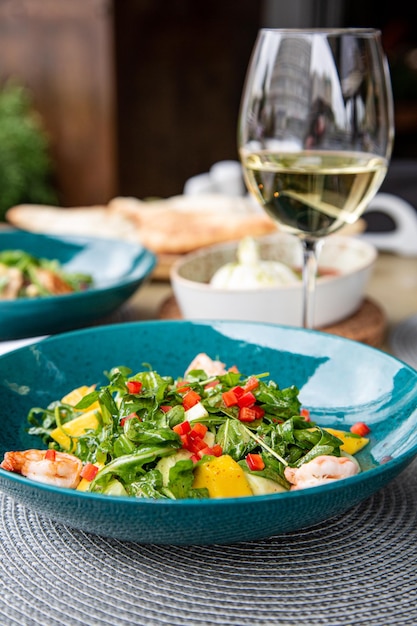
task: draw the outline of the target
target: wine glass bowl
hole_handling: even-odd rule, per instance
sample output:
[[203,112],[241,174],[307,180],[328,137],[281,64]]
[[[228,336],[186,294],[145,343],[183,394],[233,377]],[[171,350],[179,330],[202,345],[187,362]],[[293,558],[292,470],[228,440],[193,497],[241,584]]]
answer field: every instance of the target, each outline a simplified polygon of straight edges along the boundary
[[314,296],[318,249],[322,238],[357,220],[378,190],[387,172],[393,141],[393,111],[391,87],[387,63],[382,49],[379,31],[372,29],[342,29],[296,30],[263,29],[259,33],[248,69],[239,117],[238,144],[246,185],[261,207],[284,229],[300,237],[304,253],[304,299],[303,326],[314,326]]

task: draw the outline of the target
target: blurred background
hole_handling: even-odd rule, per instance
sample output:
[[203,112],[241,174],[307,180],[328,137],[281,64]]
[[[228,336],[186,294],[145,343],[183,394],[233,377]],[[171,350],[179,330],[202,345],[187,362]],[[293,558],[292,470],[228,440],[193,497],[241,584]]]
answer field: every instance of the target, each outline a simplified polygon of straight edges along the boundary
[[218,160],[237,159],[236,130],[240,96],[251,51],[259,28],[268,27],[370,26],[380,28],[390,65],[395,101],[396,135],[393,158],[408,163],[417,176],[414,160],[417,156],[417,5],[407,0],[230,0],[213,0],[203,3],[190,0],[23,0],[0,0],[0,218],[5,206],[27,201],[59,204],[63,206],[82,206],[106,203],[114,196],[165,197],[182,193],[186,179],[208,170]]

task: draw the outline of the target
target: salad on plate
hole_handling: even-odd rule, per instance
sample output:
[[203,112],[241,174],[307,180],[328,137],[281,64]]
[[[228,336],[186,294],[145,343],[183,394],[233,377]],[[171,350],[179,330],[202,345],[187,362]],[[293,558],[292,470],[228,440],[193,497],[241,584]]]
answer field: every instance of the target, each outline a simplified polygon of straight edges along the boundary
[[298,389],[294,386],[283,389],[265,373],[242,374],[235,365],[227,368],[223,363],[202,353],[197,355],[181,378],[160,374],[149,365],[142,371],[135,373],[122,365],[107,372],[108,384],[100,387],[86,385],[75,389],[45,408],[33,407],[28,416],[30,434],[42,440],[48,448],[6,452],[0,468],[45,484],[94,493],[156,499],[221,498],[269,494],[301,489],[331,482],[357,474],[362,470],[354,455],[368,443],[369,428],[361,421],[345,431],[321,427],[311,420],[308,409],[301,405]]
[[2,250],[0,254],[0,300],[14,300],[24,298],[35,298],[67,294],[86,290],[92,286],[93,280],[91,275],[66,272],[57,259],[48,259],[36,257],[22,250]]

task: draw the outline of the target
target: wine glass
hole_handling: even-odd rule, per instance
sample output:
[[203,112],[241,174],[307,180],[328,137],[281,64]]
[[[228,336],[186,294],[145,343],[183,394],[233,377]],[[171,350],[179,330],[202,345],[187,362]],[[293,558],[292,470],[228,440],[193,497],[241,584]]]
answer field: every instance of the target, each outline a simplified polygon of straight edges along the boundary
[[239,116],[238,145],[246,185],[263,209],[284,229],[300,237],[303,251],[303,306],[301,322],[305,328],[314,328],[314,298],[319,249],[324,237],[357,220],[378,190],[385,176],[390,159],[394,135],[392,94],[388,66],[382,47],[380,32],[374,29],[263,29],[259,31],[247,73]]

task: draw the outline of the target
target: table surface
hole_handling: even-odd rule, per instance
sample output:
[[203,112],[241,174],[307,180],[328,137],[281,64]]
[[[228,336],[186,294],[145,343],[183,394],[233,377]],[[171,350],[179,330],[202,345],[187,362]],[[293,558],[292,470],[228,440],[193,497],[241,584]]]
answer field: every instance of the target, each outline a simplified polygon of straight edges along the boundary
[[[32,512],[10,498],[0,494],[0,623],[6,626],[129,626],[197,625],[306,626],[387,626],[391,624],[417,624],[417,460],[388,486],[344,514],[310,528],[260,541],[223,546],[162,546],[134,544],[92,535],[63,526]],[[385,309],[389,322],[388,332],[409,316],[417,312],[417,259],[380,254],[367,294]],[[140,319],[154,319],[172,291],[168,283],[151,282],[136,293],[132,303]]]

